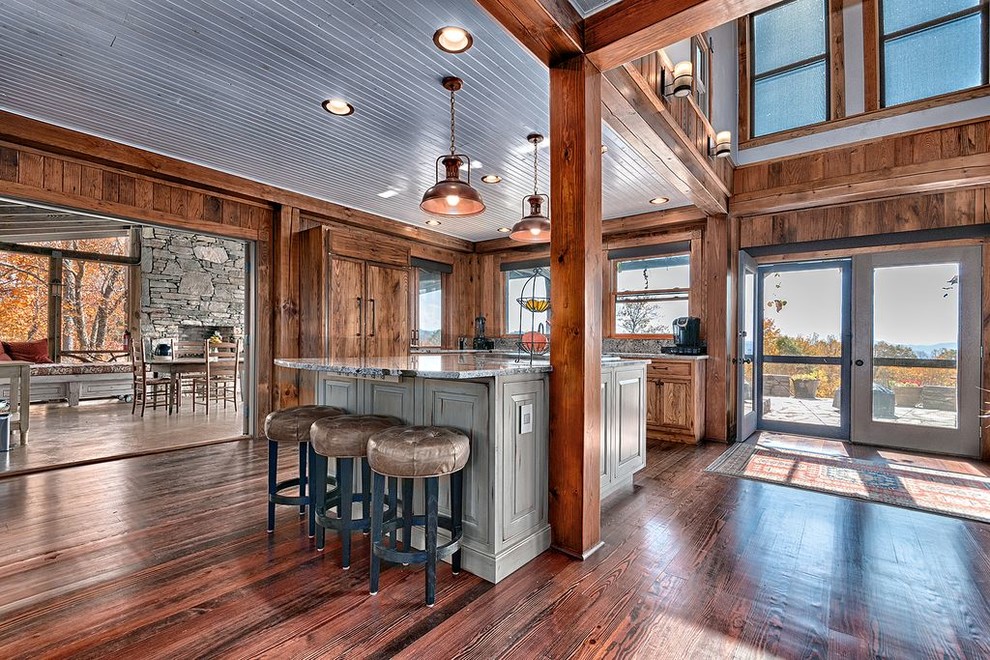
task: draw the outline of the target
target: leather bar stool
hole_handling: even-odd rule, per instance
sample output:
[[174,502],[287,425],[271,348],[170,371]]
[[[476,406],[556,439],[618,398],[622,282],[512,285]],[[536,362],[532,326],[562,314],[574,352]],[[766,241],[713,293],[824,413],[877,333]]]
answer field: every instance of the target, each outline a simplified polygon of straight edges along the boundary
[[[369,415],[343,415],[316,420],[310,430],[310,491],[315,513],[317,550],[322,551],[325,545],[325,529],[330,528],[339,532],[342,549],[342,566],[345,571],[350,567],[351,533],[356,530],[368,533],[370,526],[371,474],[367,457],[367,445],[370,437],[386,429],[403,425],[402,420],[391,416]],[[328,461],[331,457],[335,460],[336,487],[327,492]],[[361,493],[354,494],[354,459],[361,461]],[[356,520],[352,516],[352,507],[355,500],[362,502],[362,516]],[[390,491],[393,500],[397,491],[396,480],[392,479]],[[336,507],[336,516],[331,516],[329,511]]]
[[[277,504],[299,506],[300,516],[305,515],[310,499],[307,493],[307,449],[310,437],[310,427],[316,420],[328,417],[334,417],[346,414],[344,409],[330,406],[304,405],[273,412],[266,417],[264,429],[268,442],[268,533],[273,533],[275,526],[275,508]],[[277,478],[277,469],[279,445],[283,443],[294,443],[298,445],[299,455],[299,473],[297,477],[279,482]],[[315,534],[315,517],[310,506],[309,527],[309,536]],[[290,496],[282,491],[298,486],[299,496]]]
[[[424,426],[390,428],[370,437],[367,448],[369,465],[373,473],[372,495],[370,593],[377,594],[379,587],[380,564],[382,559],[396,563],[426,563],[426,605],[432,607],[435,602],[437,561],[449,557],[454,575],[460,572],[463,501],[463,469],[470,455],[470,441],[464,434],[452,428]],[[386,515],[384,508],[384,490],[386,478],[403,478],[402,516]],[[443,476],[450,477],[450,516],[438,516],[439,480]],[[411,494],[414,479],[424,479],[425,515],[415,515]],[[417,550],[411,546],[411,532],[414,525],[425,527],[425,550]],[[438,526],[450,531],[451,538],[448,543],[438,547]],[[403,529],[403,550],[397,550],[393,533],[400,525]],[[393,532],[391,545],[385,545],[385,534]]]

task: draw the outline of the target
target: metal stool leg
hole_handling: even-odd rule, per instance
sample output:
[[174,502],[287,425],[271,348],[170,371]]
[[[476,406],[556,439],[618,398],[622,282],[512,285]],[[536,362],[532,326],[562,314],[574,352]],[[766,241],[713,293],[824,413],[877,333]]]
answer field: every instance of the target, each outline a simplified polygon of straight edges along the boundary
[[[462,532],[463,500],[463,471],[460,470],[450,475],[451,524],[452,529],[451,532],[452,538],[458,538]],[[459,574],[461,567],[461,552],[458,548],[451,557],[452,574]]]
[[379,589],[380,559],[375,553],[375,545],[381,542],[383,523],[385,477],[374,472],[372,491],[372,509],[370,546],[371,550],[369,576],[369,593],[373,595],[377,594]]
[[425,481],[426,529],[426,605],[431,608],[435,603],[436,579],[437,549],[438,505],[438,477],[427,477]]
[[[307,492],[307,451],[308,443],[299,443],[299,496],[305,499]],[[306,515],[306,504],[300,504],[299,511],[300,516]]]
[[274,497],[277,481],[278,443],[269,439],[268,448],[268,494],[269,498],[268,505],[268,514],[267,533],[273,533],[275,526],[275,506]]
[[340,521],[340,536],[342,548],[342,568],[347,571],[350,566],[351,534],[353,479],[353,458],[337,458],[337,477],[340,496],[338,508],[338,517]]
[[402,480],[402,510],[404,550],[409,551],[412,547],[412,542],[411,538],[413,522],[412,518],[413,514],[414,480],[406,477]]
[[325,515],[327,486],[327,474],[328,462],[327,457],[316,453],[310,445],[309,456],[309,466],[311,473],[310,486],[310,509],[312,517],[312,523],[315,528],[311,532],[311,536],[315,534],[316,540],[316,547],[318,551],[323,551],[325,546],[325,529],[323,525],[316,525],[315,520],[316,512]]
[[362,473],[361,478],[362,492],[363,496],[362,503],[362,514],[365,521],[370,520],[371,497],[370,499],[371,489],[371,472],[369,464],[366,457],[362,457],[360,460]]
[[[396,501],[399,491],[398,486],[398,479],[390,476],[387,481],[388,487],[388,491],[391,495],[391,501]],[[393,526],[390,537],[390,546],[393,550],[397,548],[398,530],[397,526]],[[395,512],[395,508],[393,506],[393,512]]]

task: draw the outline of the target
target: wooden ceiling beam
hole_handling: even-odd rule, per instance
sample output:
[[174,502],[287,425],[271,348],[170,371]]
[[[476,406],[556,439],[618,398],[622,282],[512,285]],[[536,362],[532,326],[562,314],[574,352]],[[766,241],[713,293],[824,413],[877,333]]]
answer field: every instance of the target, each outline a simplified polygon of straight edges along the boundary
[[623,0],[589,16],[584,20],[583,47],[590,60],[603,72],[632,61],[649,53],[774,4],[780,0]]
[[671,113],[650,89],[647,81],[632,65],[606,72],[602,86],[603,119],[614,130],[673,188],[688,198],[690,202],[707,214],[725,214],[728,208],[728,190],[680,128]]
[[484,9],[540,61],[548,67],[582,53],[583,45],[583,19],[567,0],[477,0],[479,5]]

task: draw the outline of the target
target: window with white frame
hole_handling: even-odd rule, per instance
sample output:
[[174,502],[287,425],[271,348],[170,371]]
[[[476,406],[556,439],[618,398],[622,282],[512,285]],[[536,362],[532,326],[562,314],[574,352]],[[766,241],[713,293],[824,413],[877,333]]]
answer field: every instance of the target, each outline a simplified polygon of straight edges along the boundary
[[545,299],[548,303],[550,296],[550,279],[549,264],[530,264],[502,264],[505,287],[505,335],[516,335],[530,331],[531,327],[538,329],[542,325],[545,332],[549,333],[548,326],[549,311],[531,311],[523,309],[522,301],[525,292],[526,298]]
[[674,319],[688,315],[690,290],[690,254],[686,251],[629,258],[612,258],[613,265],[614,331],[615,336],[666,336],[672,334],[672,323]]

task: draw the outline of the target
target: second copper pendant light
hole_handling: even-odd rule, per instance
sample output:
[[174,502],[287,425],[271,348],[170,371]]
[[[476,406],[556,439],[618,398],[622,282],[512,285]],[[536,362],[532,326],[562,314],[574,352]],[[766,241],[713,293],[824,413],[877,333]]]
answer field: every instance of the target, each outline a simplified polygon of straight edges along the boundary
[[[533,133],[527,136],[527,140],[533,144],[533,167],[534,171],[533,184],[533,193],[522,200],[523,216],[511,229],[510,238],[515,241],[527,243],[545,243],[550,241],[549,197],[538,192],[538,145],[545,139],[541,134]],[[545,215],[542,208],[546,204],[548,211]]]

